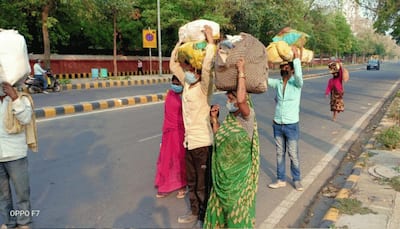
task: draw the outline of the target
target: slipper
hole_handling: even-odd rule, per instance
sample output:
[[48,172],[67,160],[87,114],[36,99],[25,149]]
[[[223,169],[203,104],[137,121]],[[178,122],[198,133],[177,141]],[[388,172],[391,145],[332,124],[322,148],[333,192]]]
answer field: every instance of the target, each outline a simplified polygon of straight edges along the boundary
[[167,196],[169,194],[165,194],[157,193],[156,196],[156,198],[163,198]]
[[184,198],[187,192],[186,190],[182,190],[178,191],[178,192],[176,196],[176,198],[180,199]]

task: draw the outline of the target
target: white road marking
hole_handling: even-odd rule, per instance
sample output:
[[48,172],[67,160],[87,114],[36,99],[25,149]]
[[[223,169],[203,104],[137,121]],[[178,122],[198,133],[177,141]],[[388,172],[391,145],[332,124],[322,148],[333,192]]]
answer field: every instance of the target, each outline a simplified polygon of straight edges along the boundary
[[142,142],[156,138],[160,137],[162,134],[158,134],[156,135],[155,135],[148,137],[138,140],[138,142]]
[[[331,160],[335,157],[338,152],[342,147],[352,136],[352,135],[361,131],[359,128],[365,120],[383,104],[384,99],[377,103],[355,123],[353,127],[348,131],[346,133],[333,148],[331,148],[327,154],[316,165],[305,177],[302,181],[305,190],[301,192],[294,190],[284,199],[260,225],[259,228],[266,229],[271,229],[276,228],[276,226],[305,191],[314,181]],[[391,88],[384,96],[385,99],[390,95],[397,86],[399,82],[398,82],[391,87]]]

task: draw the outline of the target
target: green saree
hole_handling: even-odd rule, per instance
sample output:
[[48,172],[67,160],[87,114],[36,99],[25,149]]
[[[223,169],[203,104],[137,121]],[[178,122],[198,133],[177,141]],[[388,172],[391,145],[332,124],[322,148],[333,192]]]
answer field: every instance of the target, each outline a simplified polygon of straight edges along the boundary
[[257,124],[254,113],[254,124],[252,140],[233,114],[228,115],[218,130],[215,136],[215,145],[212,157],[212,177],[213,185],[207,207],[204,225],[204,228],[255,228],[255,198],[258,186],[259,168],[259,138],[257,128]]

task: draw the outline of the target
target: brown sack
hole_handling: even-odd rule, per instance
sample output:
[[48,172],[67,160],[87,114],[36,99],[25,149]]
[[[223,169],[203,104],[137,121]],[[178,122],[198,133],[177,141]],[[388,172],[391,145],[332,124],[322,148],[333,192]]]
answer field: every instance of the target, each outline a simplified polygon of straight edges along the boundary
[[347,69],[342,66],[341,65],[342,71],[342,77],[344,82],[346,83],[349,79],[349,73]]
[[244,33],[239,33],[243,39],[232,44],[235,46],[231,49],[225,50],[227,55],[226,59],[220,55],[222,50],[218,51],[215,62],[215,85],[217,89],[225,91],[232,90],[237,90],[237,81],[238,73],[236,64],[240,57],[244,57],[245,63],[246,89],[248,93],[264,93],[267,89],[267,84],[268,72],[266,48],[260,41],[249,34]]

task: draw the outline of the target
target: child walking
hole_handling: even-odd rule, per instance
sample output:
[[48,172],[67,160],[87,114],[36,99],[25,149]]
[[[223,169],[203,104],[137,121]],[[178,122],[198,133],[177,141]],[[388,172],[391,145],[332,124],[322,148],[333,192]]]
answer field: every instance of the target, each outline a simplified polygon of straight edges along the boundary
[[325,93],[326,98],[330,93],[330,109],[333,113],[332,118],[333,121],[337,121],[336,120],[337,113],[343,112],[344,110],[344,104],[343,97],[344,93],[343,84],[343,68],[339,63],[335,62],[332,62],[327,65],[332,75],[332,77],[328,82]]

